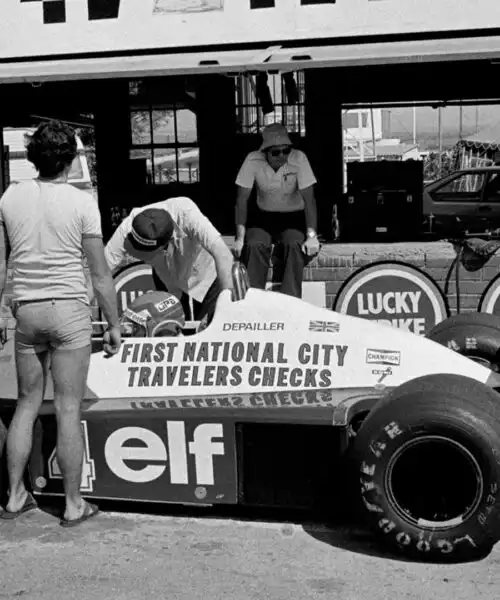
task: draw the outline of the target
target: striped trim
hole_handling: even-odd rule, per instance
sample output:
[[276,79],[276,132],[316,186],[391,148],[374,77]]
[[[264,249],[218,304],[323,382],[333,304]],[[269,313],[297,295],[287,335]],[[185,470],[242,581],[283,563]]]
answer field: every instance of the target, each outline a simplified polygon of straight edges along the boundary
[[134,239],[140,244],[146,246],[155,247],[159,244],[157,244],[157,240],[152,240],[141,237],[132,227],[131,232],[131,234]]

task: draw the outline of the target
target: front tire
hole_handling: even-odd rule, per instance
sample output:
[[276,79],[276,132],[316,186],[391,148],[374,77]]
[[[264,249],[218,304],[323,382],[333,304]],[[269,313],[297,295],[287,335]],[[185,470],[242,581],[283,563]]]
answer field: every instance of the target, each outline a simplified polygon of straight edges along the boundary
[[354,443],[355,464],[358,469],[363,512],[369,524],[389,545],[408,556],[433,561],[452,561],[484,556],[499,538],[500,490],[500,396],[490,388],[472,379],[455,375],[433,375],[417,378],[393,390],[369,415],[359,430]]

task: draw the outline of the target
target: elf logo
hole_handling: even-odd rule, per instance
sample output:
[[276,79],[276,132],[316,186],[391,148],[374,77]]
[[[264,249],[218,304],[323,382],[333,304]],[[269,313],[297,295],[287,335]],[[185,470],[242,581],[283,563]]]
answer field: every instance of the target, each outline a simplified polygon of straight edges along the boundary
[[[223,438],[223,425],[219,423],[203,423],[196,426],[192,432],[191,439],[187,438],[185,422],[181,421],[166,421],[166,440],[147,428],[133,426],[121,428],[115,431],[107,438],[104,449],[105,460],[109,469],[119,478],[130,483],[147,483],[157,480],[167,471],[170,483],[179,485],[193,483],[197,485],[214,485],[214,456],[222,456],[226,453]],[[195,483],[189,480],[190,457],[194,457]]]

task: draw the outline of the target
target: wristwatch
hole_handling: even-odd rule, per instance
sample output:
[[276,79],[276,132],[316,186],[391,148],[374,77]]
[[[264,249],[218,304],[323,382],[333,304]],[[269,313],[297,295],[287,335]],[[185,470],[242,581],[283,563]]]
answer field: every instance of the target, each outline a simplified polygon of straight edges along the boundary
[[317,235],[315,231],[311,230],[307,232],[307,238],[313,238],[317,237]]

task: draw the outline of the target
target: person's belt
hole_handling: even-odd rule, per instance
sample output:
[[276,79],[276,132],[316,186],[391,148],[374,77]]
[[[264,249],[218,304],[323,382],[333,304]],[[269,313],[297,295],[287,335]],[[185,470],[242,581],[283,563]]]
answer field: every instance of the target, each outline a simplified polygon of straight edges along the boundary
[[47,298],[40,298],[24,300],[13,300],[12,303],[14,305],[21,306],[26,304],[46,302],[52,302],[64,300],[75,300],[78,298],[71,298],[61,297],[57,298],[55,297],[49,297]]

